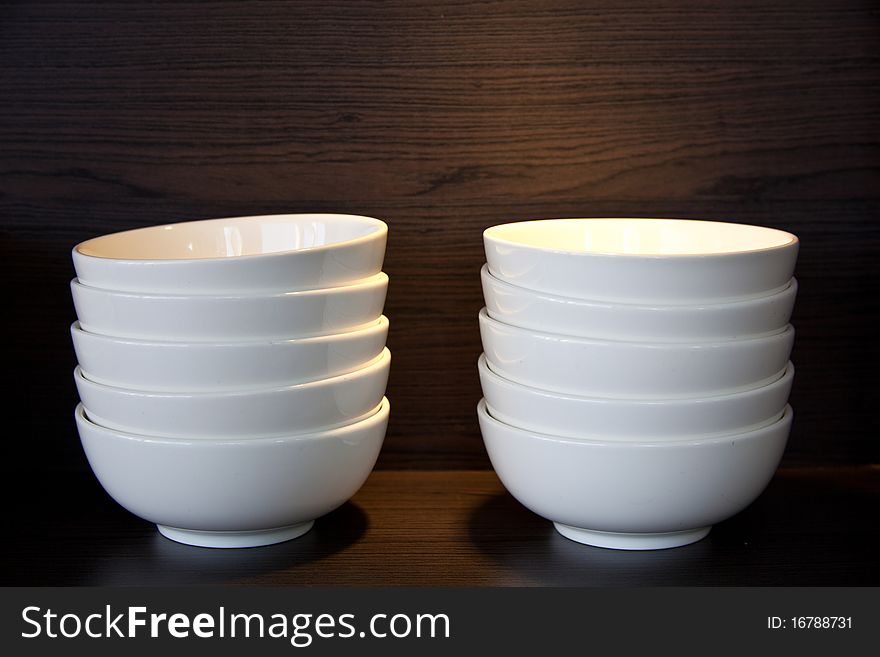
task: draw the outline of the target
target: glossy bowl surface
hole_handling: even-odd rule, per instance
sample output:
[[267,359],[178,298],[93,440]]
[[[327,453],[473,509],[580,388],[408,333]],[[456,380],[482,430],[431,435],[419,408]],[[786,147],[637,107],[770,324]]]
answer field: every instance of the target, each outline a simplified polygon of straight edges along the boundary
[[380,273],[372,277],[339,287],[272,294],[222,295],[167,295],[124,292],[86,286],[76,279],[70,283],[74,304],[81,327],[88,332],[117,337],[164,341],[203,342],[246,340],[282,340],[346,332],[376,322],[382,314],[388,283],[387,274]]
[[82,242],[73,249],[73,261],[78,278],[87,286],[144,293],[197,294],[263,293],[335,287],[375,275],[381,271],[387,238],[387,225],[378,219],[353,215],[327,214],[284,214],[277,215],[224,218],[154,226],[105,235]]
[[132,390],[105,385],[87,380],[78,365],[74,376],[79,395],[89,419],[95,423],[113,430],[160,437],[213,440],[238,438],[242,439],[308,433],[345,425],[364,417],[379,405],[384,395],[391,362],[390,352],[385,348],[380,356],[364,367],[335,377],[281,387],[240,390],[209,393],[177,393]]
[[737,514],[759,496],[773,476],[785,448],[793,415],[789,406],[780,421],[751,432],[708,439],[658,442],[630,442],[573,440],[517,429],[490,416],[483,400],[478,406],[478,416],[483,438],[494,469],[508,491],[524,506],[554,523],[558,531],[572,540],[596,546],[623,549],[659,549],[691,543],[705,536],[712,525]]
[[686,397],[704,397],[737,392],[769,383],[779,376],[788,362],[794,339],[794,330],[789,326],[781,332],[766,336],[731,341],[682,343],[636,342],[580,338],[513,327],[490,318],[484,308],[479,315],[482,343],[489,368],[509,380],[532,387],[574,395],[631,399],[664,399]]
[[794,235],[776,229],[723,222],[676,219],[621,219],[562,219],[520,222],[489,227],[484,233],[484,244],[489,269],[495,277],[521,287],[566,297],[627,303],[670,304],[715,303],[732,299],[762,296],[785,287],[793,276],[799,241]]
[[113,337],[85,332],[76,321],[71,327],[71,335],[80,367],[87,379],[107,385],[138,390],[180,392],[201,392],[281,386],[337,376],[360,368],[380,355],[385,345],[389,324],[384,315],[376,322],[363,328],[342,333],[300,339],[221,342],[183,342],[151,341]]
[[590,397],[560,394],[522,385],[505,379],[491,371],[482,355],[477,363],[483,394],[490,414],[503,423],[531,431],[576,439],[620,441],[674,441],[740,433],[774,423],[782,417],[794,379],[794,367],[790,362],[776,380],[766,385],[730,395],[662,400],[643,400]]
[[510,325],[572,336],[634,341],[679,342],[735,339],[780,331],[788,324],[794,306],[798,283],[793,279],[781,290],[772,294],[726,303],[707,303],[688,305],[642,305],[562,297],[512,285],[494,277],[485,265],[480,272],[487,311],[490,317]]
[[132,513],[159,526],[159,532],[176,541],[208,547],[251,547],[287,540],[307,532],[314,520],[344,503],[360,488],[372,469],[383,442],[390,409],[387,399],[364,420],[326,432],[251,440],[214,441],[155,438],[111,430],[91,422],[79,404],[75,415],[81,441],[91,466],[101,485],[117,502]]

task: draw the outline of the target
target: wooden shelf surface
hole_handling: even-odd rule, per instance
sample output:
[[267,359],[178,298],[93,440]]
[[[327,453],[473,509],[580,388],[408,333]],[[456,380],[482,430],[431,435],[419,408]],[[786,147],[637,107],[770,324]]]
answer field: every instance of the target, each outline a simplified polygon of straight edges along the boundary
[[656,552],[622,552],[582,546],[559,536],[547,522],[518,504],[503,488],[493,471],[375,471],[353,500],[316,522],[315,529],[299,539],[270,547],[239,550],[209,550],[179,545],[160,536],[153,526],[127,513],[110,499],[88,473],[59,474],[56,485],[18,509],[21,515],[7,538],[4,585],[175,585],[366,586],[463,586],[868,585],[879,584],[876,551],[879,535],[876,510],[880,505],[880,468],[876,467],[782,468],[759,500],[737,516],[716,526],[706,539],[690,546]]

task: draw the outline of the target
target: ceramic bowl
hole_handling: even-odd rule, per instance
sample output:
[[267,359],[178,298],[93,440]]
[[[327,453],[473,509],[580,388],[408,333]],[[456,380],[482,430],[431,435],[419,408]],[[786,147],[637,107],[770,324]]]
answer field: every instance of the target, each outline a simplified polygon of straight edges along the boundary
[[363,368],[336,377],[282,387],[254,389],[211,393],[179,393],[140,391],[103,385],[86,379],[78,366],[75,371],[75,380],[79,395],[90,420],[106,428],[151,436],[194,439],[228,439],[304,433],[328,429],[353,422],[377,407],[384,395],[391,361],[390,353],[386,348],[379,357]]
[[717,342],[673,343],[632,342],[579,338],[513,327],[490,318],[484,308],[479,315],[482,343],[490,369],[508,380],[549,391],[585,396],[632,398],[653,398],[702,397],[731,393],[767,384],[779,376],[788,361],[795,334],[790,325],[781,332],[761,337]]
[[382,314],[388,282],[387,274],[381,273],[370,278],[340,287],[264,295],[163,295],[123,292],[87,286],[75,279],[71,283],[74,304],[81,327],[88,332],[119,337],[169,341],[200,341],[273,340],[339,333],[375,323]]
[[495,374],[487,365],[484,355],[477,364],[483,393],[490,414],[501,422],[527,430],[576,439],[628,441],[666,441],[708,437],[748,431],[771,424],[780,419],[787,403],[794,375],[794,367],[790,362],[783,373],[770,384],[729,395],[662,400],[640,400],[588,397],[560,394],[518,384]]
[[659,549],[688,544],[705,537],[712,525],[733,516],[757,498],[773,476],[785,448],[793,414],[789,406],[780,421],[750,432],[700,440],[655,442],[587,441],[555,437],[512,427],[490,416],[483,400],[478,407],[478,417],[484,441],[494,469],[505,487],[518,501],[537,514],[552,521],[561,535],[584,544],[621,549]]
[[509,325],[580,337],[640,341],[663,341],[680,342],[734,339],[779,331],[789,323],[798,287],[794,278],[780,291],[773,294],[726,303],[684,305],[640,305],[568,298],[535,291],[509,284],[491,275],[487,265],[481,269],[482,288],[489,316]]
[[179,294],[217,294],[286,292],[292,290],[336,287],[377,274],[382,267],[387,237],[387,225],[380,220],[362,216],[331,214],[287,214],[279,215],[227,218],[154,226],[101,236],[81,243],[73,249],[73,260],[77,276],[83,284],[94,287],[133,292]]
[[178,542],[208,547],[249,547],[286,541],[308,532],[314,520],[346,502],[361,486],[370,473],[382,445],[389,414],[389,402],[383,399],[380,407],[366,419],[326,432],[252,440],[209,441],[156,438],[111,430],[89,421],[81,404],[76,408],[76,421],[82,443],[91,467],[103,487],[118,503],[137,516],[156,524],[163,535]]
[[71,326],[71,333],[77,357],[85,378],[107,385],[138,390],[188,392],[200,392],[288,385],[337,376],[357,369],[379,356],[385,345],[389,324],[385,316],[365,328],[332,335],[283,340],[245,341],[219,343],[203,342],[166,342],[119,338],[90,333],[81,329],[77,321]]
[[492,227],[484,231],[484,243],[489,269],[494,276],[521,287],[567,297],[627,303],[670,304],[715,303],[730,299],[764,295],[785,287],[792,277],[798,250],[798,239],[790,233],[769,228],[719,222],[670,219],[559,219],[506,224]]

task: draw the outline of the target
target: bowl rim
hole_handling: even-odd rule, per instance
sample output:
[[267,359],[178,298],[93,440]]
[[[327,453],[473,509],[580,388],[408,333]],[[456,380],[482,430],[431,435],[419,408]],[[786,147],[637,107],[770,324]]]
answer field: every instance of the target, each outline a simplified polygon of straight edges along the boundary
[[725,340],[714,339],[706,341],[691,340],[687,342],[654,342],[638,340],[619,340],[604,338],[587,338],[520,327],[505,323],[492,317],[488,314],[488,310],[485,306],[479,311],[478,318],[479,323],[499,324],[503,329],[522,334],[542,340],[590,345],[617,345],[640,349],[651,349],[677,351],[683,352],[708,349],[731,345],[745,346],[749,343],[757,343],[785,338],[789,336],[793,338],[795,330],[791,323],[776,331],[733,339]]
[[651,398],[610,398],[551,391],[509,379],[491,368],[485,353],[481,353],[477,363],[479,373],[485,373],[492,379],[497,379],[500,384],[522,389],[529,394],[574,402],[584,402],[603,406],[638,407],[647,407],[670,404],[685,407],[694,404],[714,403],[723,400],[744,399],[764,393],[770,392],[769,388],[778,388],[786,385],[793,380],[795,373],[794,364],[789,360],[784,369],[780,372],[778,377],[759,386],[730,393],[725,393],[701,397]]
[[617,448],[624,449],[645,448],[658,449],[679,448],[688,446],[699,447],[710,446],[732,441],[757,440],[766,434],[779,428],[784,424],[792,422],[793,410],[788,402],[784,407],[782,415],[775,422],[743,432],[701,437],[696,436],[680,440],[665,439],[660,441],[644,440],[597,440],[585,438],[572,438],[534,431],[508,424],[496,418],[489,413],[485,398],[481,398],[477,405],[477,413],[479,421],[487,421],[505,430],[509,430],[535,440],[579,446],[590,446],[598,448]]
[[[388,235],[388,224],[380,219],[363,215],[339,213],[280,213],[282,214],[252,215],[203,219],[160,224],[135,228],[109,233],[84,240],[73,247],[72,251],[74,258],[80,258],[124,264],[137,264],[144,263],[156,266],[178,264],[187,264],[196,266],[200,262],[212,262],[235,261],[272,258],[278,256],[288,256],[299,253],[312,253],[341,248],[371,241]],[[147,258],[113,257],[84,253],[81,248],[108,237],[141,232],[156,231],[175,226],[198,224],[219,223],[237,220],[300,218],[304,217],[321,217],[325,218],[366,220],[365,223],[372,224],[375,230],[355,238],[332,243],[268,253],[228,256],[211,256],[203,258]]]
[[760,305],[785,296],[797,294],[799,286],[797,280],[794,276],[782,286],[754,296],[736,297],[714,303],[701,302],[685,304],[641,303],[637,301],[581,298],[552,293],[517,285],[494,274],[489,267],[488,263],[484,263],[480,270],[481,280],[487,281],[489,285],[509,289],[525,296],[546,300],[553,303],[585,307],[598,307],[611,309],[619,307],[634,311],[683,312],[701,312],[707,310],[717,310],[731,306],[738,310]]
[[205,342],[133,338],[95,333],[82,328],[78,319],[71,323],[70,330],[75,340],[79,334],[103,343],[128,344],[145,347],[166,347],[180,349],[190,348],[201,349],[219,348],[230,349],[243,349],[279,345],[326,343],[331,346],[338,338],[352,338],[359,334],[367,335],[371,333],[387,331],[391,325],[389,319],[383,314],[375,321],[335,333],[280,339],[272,338],[261,340],[240,340],[210,341]]
[[246,299],[272,299],[339,294],[353,291],[353,288],[363,289],[387,286],[389,282],[389,276],[384,272],[380,271],[374,275],[331,287],[312,288],[262,293],[258,290],[247,293],[220,294],[198,293],[179,294],[163,292],[155,293],[113,289],[89,285],[80,281],[79,277],[74,277],[70,282],[71,288],[84,288],[89,292],[117,298],[128,297],[139,299],[189,301],[195,300],[211,302],[221,300]]
[[[663,260],[689,260],[732,257],[797,248],[800,239],[790,232],[770,227],[733,222],[670,217],[559,217],[511,222],[490,226],[483,231],[483,239],[505,246],[540,253],[590,258]],[[625,221],[659,221],[683,223],[719,224],[750,228],[787,235],[789,239],[783,244],[752,249],[710,253],[624,253],[609,251],[578,251],[567,249],[541,247],[500,237],[496,235],[503,228],[517,225],[564,221],[589,221],[602,222]]]
[[171,392],[152,390],[140,390],[110,385],[87,378],[79,363],[74,367],[74,378],[77,383],[81,381],[85,384],[100,389],[109,390],[111,394],[135,397],[143,397],[184,400],[192,398],[204,400],[209,399],[220,400],[243,399],[260,396],[277,394],[310,388],[330,387],[347,380],[366,377],[374,373],[390,367],[391,353],[386,345],[379,355],[357,369],[331,377],[315,379],[287,385],[278,385],[261,388],[224,390],[200,392]]
[[214,445],[229,446],[252,446],[271,443],[288,443],[308,441],[319,441],[336,438],[345,439],[348,434],[372,427],[387,420],[390,413],[390,402],[384,395],[381,401],[368,415],[360,417],[348,424],[321,431],[299,434],[231,438],[227,439],[214,439],[172,438],[146,435],[113,429],[97,424],[87,417],[84,405],[79,401],[74,412],[76,423],[81,424],[105,438],[108,434],[115,438],[136,442],[182,446],[210,447]]

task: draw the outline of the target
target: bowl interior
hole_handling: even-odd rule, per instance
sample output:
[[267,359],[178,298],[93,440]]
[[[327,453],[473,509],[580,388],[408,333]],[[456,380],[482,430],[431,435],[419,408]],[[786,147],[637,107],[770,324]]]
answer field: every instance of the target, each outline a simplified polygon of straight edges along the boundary
[[167,260],[241,257],[326,247],[378,235],[386,230],[385,224],[376,219],[351,215],[310,214],[226,218],[148,227],[106,235],[86,241],[77,246],[77,251],[83,255],[101,258],[128,260]]
[[790,233],[765,227],[719,222],[676,219],[558,219],[512,223],[492,227],[484,231],[487,239],[556,252],[619,255],[668,256],[718,255],[780,248],[797,243],[796,237]]

